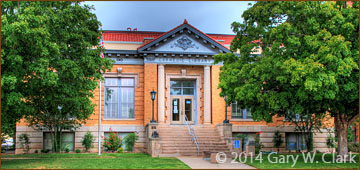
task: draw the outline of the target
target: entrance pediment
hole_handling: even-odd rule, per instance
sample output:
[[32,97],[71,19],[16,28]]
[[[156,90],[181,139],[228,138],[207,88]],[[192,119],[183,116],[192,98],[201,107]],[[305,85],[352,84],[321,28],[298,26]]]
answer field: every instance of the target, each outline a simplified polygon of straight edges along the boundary
[[194,36],[195,35],[191,35],[181,34],[170,41],[154,49],[153,51],[158,52],[181,52],[188,53],[186,52],[197,53],[206,53],[210,54],[214,53],[215,54],[220,53],[213,49],[209,48],[209,46],[205,44],[203,44],[197,40],[193,38]]
[[201,32],[189,24],[185,20],[185,22],[177,27],[157,38],[146,44],[138,48],[139,53],[173,53],[180,54],[178,53],[189,54],[195,54],[214,55],[220,53],[227,53],[231,51],[205,34]]

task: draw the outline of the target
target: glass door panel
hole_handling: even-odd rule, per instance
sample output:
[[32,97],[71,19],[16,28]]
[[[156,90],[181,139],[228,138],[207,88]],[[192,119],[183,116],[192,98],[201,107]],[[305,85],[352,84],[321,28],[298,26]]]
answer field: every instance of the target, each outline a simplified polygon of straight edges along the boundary
[[194,124],[194,97],[192,96],[183,96],[183,97],[182,101],[183,99],[184,105],[183,103],[184,116],[183,120],[185,119],[185,115],[189,124]]
[[172,123],[181,123],[181,102],[180,104],[181,100],[180,101],[181,97],[171,97],[171,117]]
[[192,99],[185,99],[185,113],[187,120],[188,121],[192,121]]

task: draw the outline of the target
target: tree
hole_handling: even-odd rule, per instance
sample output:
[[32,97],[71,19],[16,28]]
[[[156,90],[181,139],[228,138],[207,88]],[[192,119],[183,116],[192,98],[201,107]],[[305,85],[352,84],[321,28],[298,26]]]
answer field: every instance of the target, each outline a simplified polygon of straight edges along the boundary
[[[21,2],[3,2],[1,8],[2,12],[1,21],[2,25],[1,29],[2,37],[1,49],[2,69],[2,127],[14,127],[16,122],[25,116],[29,126],[42,130],[45,129],[51,131],[54,141],[55,151],[59,151],[62,131],[66,129],[72,130],[84,123],[94,111],[94,105],[91,101],[94,90],[97,86],[97,80],[102,79],[101,72],[111,67],[111,60],[99,57],[102,48],[91,49],[97,47],[101,33],[99,29],[100,23],[91,11],[93,7],[82,5],[78,2],[35,2],[23,1]],[[10,122],[3,123],[3,119]]]
[[278,148],[278,152],[280,152],[280,149],[279,149],[281,146],[283,142],[282,136],[280,132],[281,131],[276,131],[274,135],[273,142],[275,148]]
[[[339,154],[344,155],[348,154],[346,132],[348,125],[358,116],[358,91],[359,69],[358,64],[359,46],[358,42],[359,26],[358,21],[359,17],[358,10],[359,3],[355,1],[350,5],[343,2],[258,2],[243,13],[244,22],[233,22],[232,27],[236,35],[231,45],[231,51],[240,50],[241,57],[228,53],[215,56],[215,63],[221,62],[225,63],[221,69],[219,86],[222,90],[221,95],[227,95],[228,102],[234,101],[246,108],[252,108],[253,119],[271,122],[273,116],[284,116],[291,112],[301,115],[299,116],[329,114],[335,119],[335,127],[338,139]],[[260,46],[262,50],[261,55],[252,55],[256,46]]]

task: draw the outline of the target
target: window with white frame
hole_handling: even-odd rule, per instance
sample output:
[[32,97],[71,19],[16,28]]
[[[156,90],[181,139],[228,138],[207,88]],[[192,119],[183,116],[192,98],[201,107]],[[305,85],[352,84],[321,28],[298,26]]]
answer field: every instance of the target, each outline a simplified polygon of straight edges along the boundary
[[241,107],[235,102],[231,104],[231,118],[234,119],[252,119],[252,117],[250,109],[245,109]]
[[105,111],[104,118],[107,119],[125,119],[134,118],[134,99],[135,93],[134,78],[105,78],[105,95],[104,93],[105,99]]

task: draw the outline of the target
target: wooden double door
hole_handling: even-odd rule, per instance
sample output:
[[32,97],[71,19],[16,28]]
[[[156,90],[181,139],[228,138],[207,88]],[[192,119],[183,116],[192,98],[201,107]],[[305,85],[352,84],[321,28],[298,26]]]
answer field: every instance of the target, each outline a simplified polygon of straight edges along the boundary
[[194,124],[194,100],[194,96],[171,96],[171,124],[185,124],[185,118],[189,124]]

